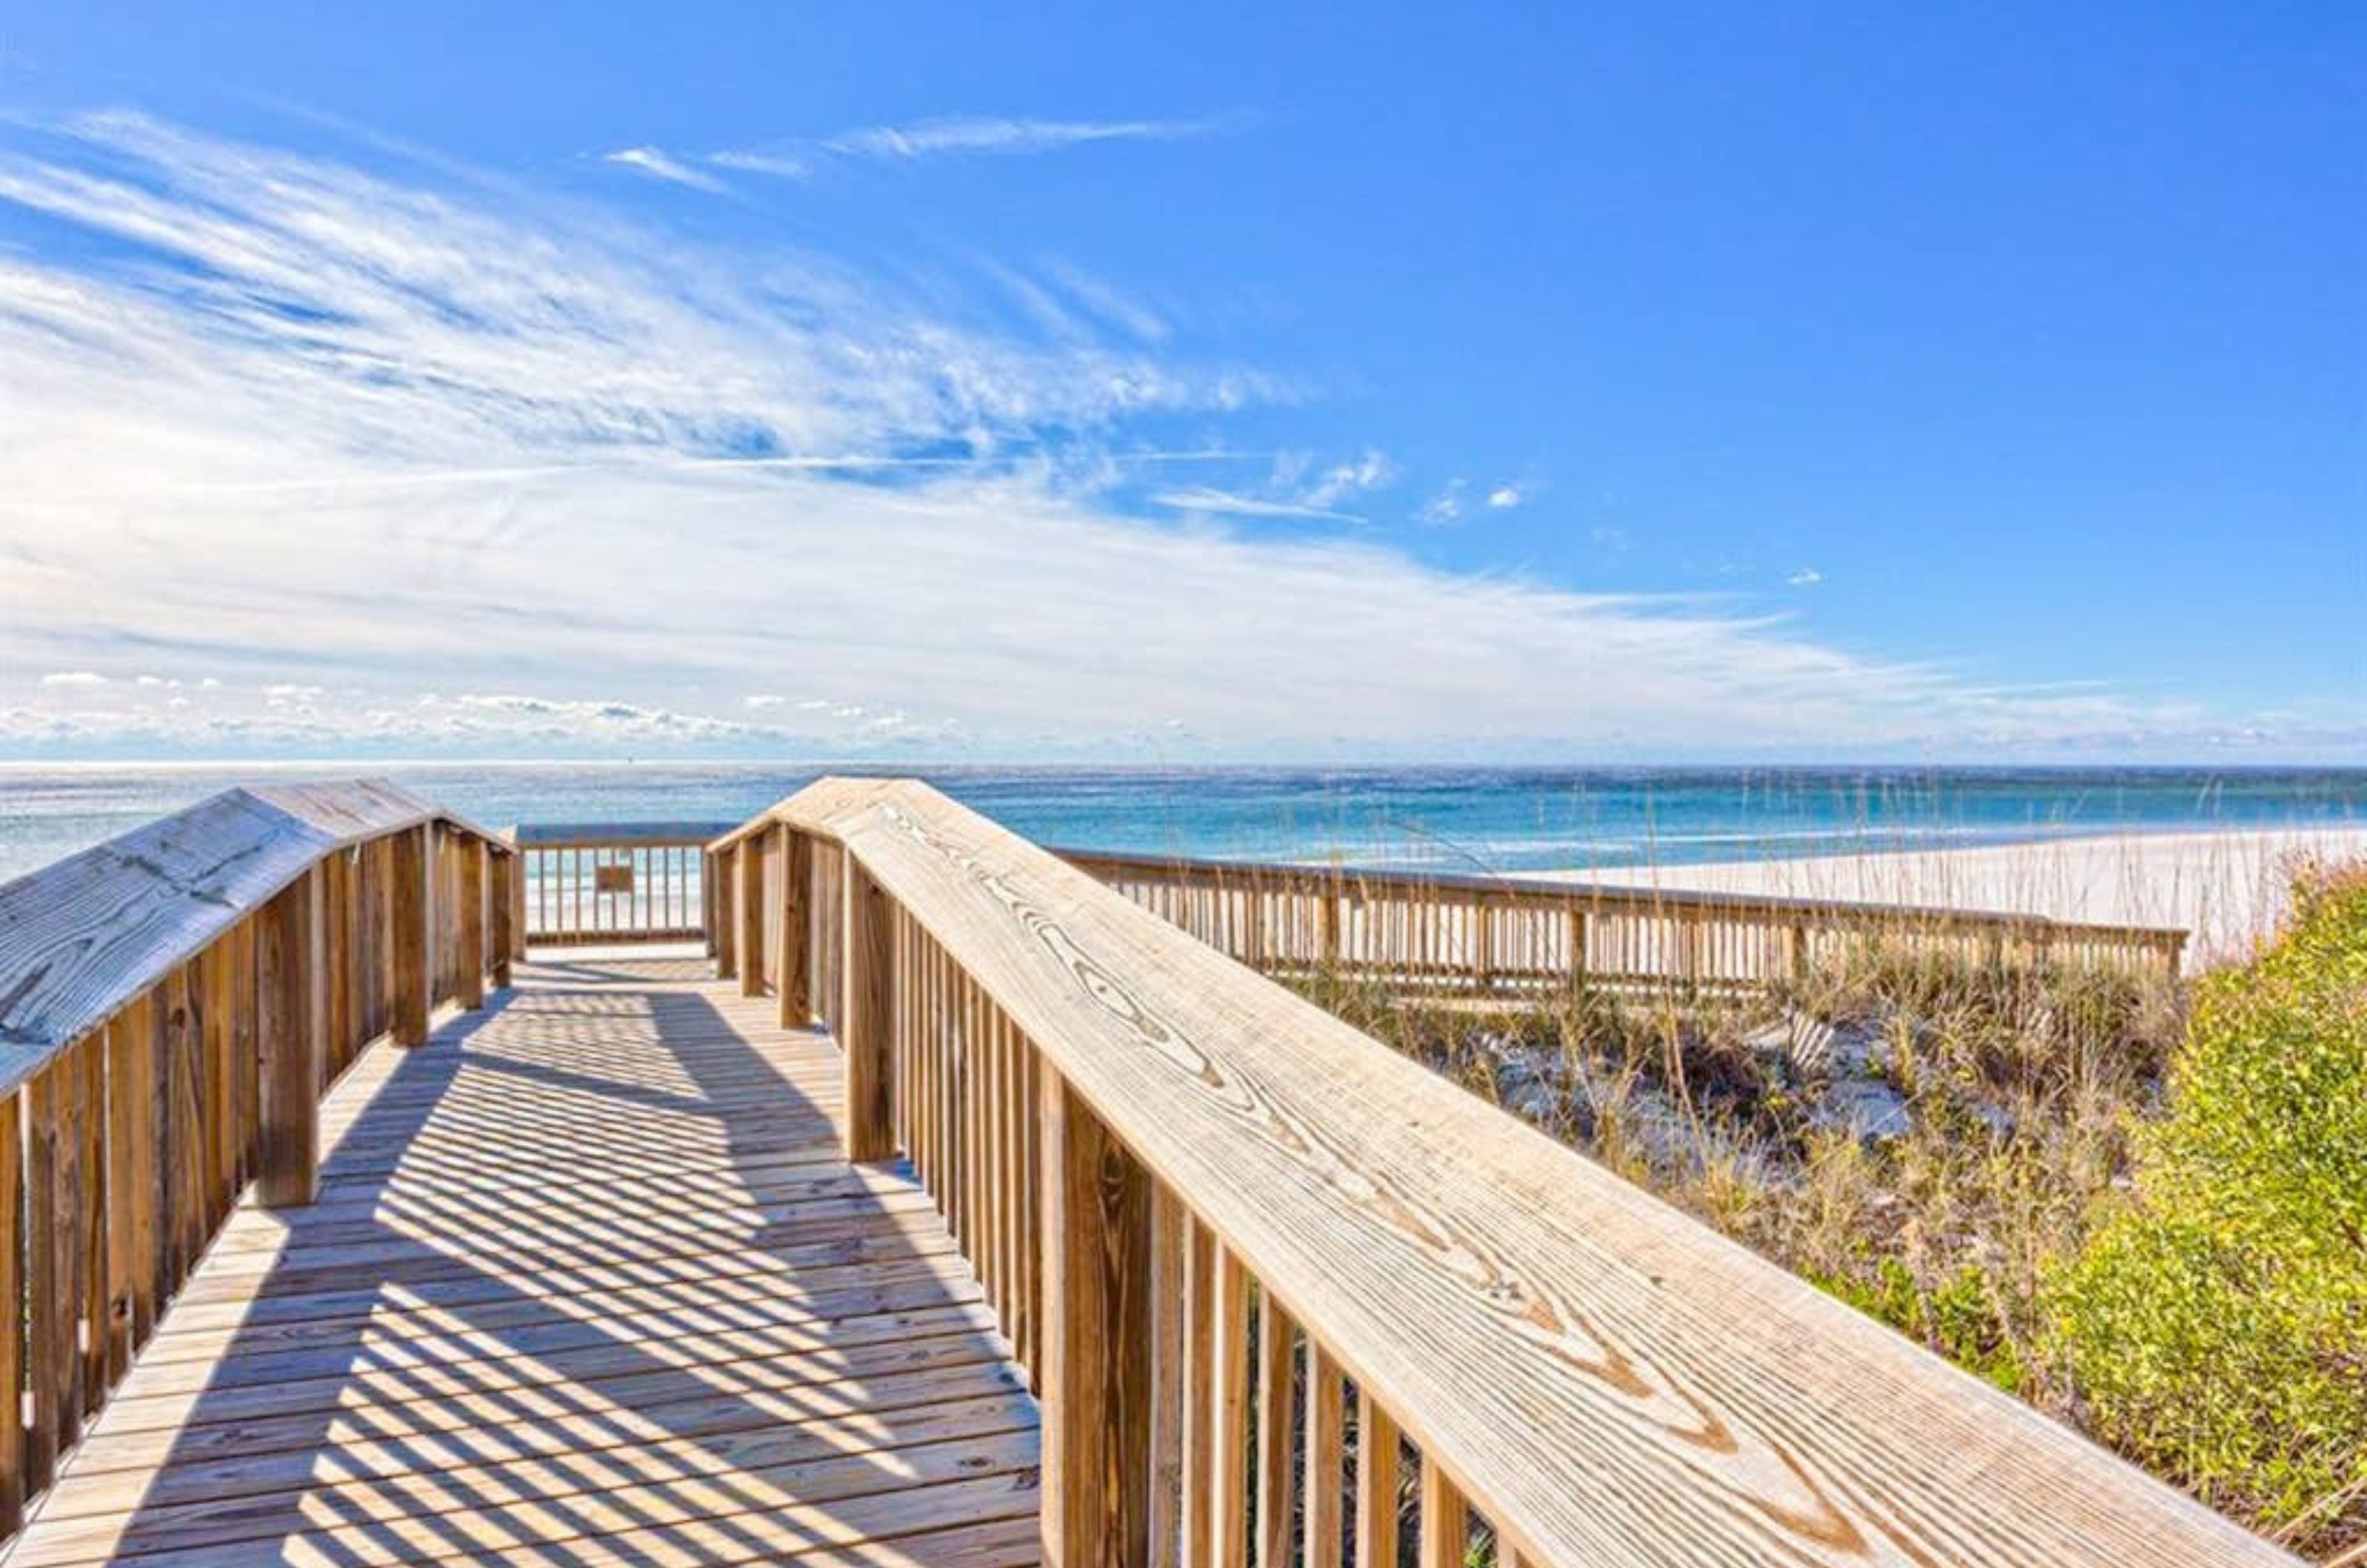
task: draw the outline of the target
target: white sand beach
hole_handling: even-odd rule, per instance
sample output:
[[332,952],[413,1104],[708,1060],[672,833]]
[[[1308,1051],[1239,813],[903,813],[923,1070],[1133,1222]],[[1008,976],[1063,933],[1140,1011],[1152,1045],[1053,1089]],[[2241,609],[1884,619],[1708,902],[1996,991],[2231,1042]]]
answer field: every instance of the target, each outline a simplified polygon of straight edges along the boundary
[[1868,853],[1742,863],[1550,873],[1551,878],[1690,890],[1738,892],[2028,913],[2072,920],[2182,927],[2191,932],[2187,964],[2191,969],[2245,955],[2283,919],[2289,868],[2304,856],[2336,861],[2367,859],[2367,827],[2289,829],[2149,832],[1962,849]]

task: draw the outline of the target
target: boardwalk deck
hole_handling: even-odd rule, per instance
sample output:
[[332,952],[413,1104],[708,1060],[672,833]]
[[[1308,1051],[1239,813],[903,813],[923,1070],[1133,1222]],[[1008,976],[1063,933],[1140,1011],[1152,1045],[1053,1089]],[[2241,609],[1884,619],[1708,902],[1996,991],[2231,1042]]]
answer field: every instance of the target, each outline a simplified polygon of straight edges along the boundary
[[776,1005],[708,978],[703,960],[585,957],[519,966],[516,987],[409,1051],[380,1043],[359,1061],[323,1107],[327,1154],[315,1205],[236,1213],[5,1562],[9,1568],[130,1561],[149,1568],[457,1562],[577,1565],[798,1561],[1002,1568],[1038,1560],[1036,1411],[977,1286],[929,1200],[900,1168],[848,1167],[839,1154],[843,1067],[826,1037],[776,1027]]

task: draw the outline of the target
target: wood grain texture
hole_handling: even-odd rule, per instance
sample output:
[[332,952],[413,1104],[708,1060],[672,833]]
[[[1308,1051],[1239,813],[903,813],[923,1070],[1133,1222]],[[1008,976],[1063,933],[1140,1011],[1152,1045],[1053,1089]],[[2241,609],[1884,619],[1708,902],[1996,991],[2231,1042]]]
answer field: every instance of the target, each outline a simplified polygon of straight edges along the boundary
[[1553,1565],[1743,1562],[2103,1565],[2138,1562],[2289,1562],[2290,1559],[2219,1517],[1297,998],[1032,845],[911,781],[824,780],[766,815],[845,848],[975,978],[1103,1125],[1180,1198],[1465,1491],[1525,1561]]
[[438,820],[474,836],[479,830],[391,783],[366,781],[346,784],[277,785],[228,792],[0,886],[0,1091],[12,1088],[54,1052],[94,1030],[333,851],[416,823]]

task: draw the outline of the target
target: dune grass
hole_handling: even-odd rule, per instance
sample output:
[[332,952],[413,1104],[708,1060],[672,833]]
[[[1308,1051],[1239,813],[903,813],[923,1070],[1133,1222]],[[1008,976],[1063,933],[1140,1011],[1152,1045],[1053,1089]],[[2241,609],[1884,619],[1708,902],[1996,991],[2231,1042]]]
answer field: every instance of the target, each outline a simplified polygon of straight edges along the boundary
[[1588,990],[1498,1007],[1401,1000],[1373,987],[1317,979],[1308,994],[1355,1023],[1939,1352],[2296,1549],[2349,1564],[2367,1540],[2367,874],[2316,878],[2297,897],[2294,933],[2248,965],[2202,980],[1898,959],[1873,949],[1779,989],[1750,996]]

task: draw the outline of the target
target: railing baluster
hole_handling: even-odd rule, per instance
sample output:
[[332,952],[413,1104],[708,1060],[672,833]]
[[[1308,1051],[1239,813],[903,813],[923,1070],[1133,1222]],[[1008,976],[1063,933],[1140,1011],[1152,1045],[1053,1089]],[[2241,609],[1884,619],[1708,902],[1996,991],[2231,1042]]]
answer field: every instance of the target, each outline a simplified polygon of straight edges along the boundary
[[742,996],[752,997],[762,995],[764,976],[764,886],[761,840],[753,836],[742,840],[735,851],[733,912],[740,931],[735,943]]
[[457,883],[458,925],[455,999],[464,1010],[475,1010],[483,1007],[488,964],[485,871],[489,852],[481,840],[470,839],[458,845]]
[[781,972],[778,988],[779,1022],[786,1028],[804,1028],[812,1019],[810,911],[811,890],[811,840],[784,825],[779,830],[779,848],[783,867]]
[[24,1094],[21,1089],[0,1101],[0,1535],[13,1534],[21,1523],[29,1490],[27,1476],[28,1453],[21,1393],[26,1370],[27,1282],[24,1265],[25,1208]]
[[897,978],[890,904],[885,893],[850,857],[844,880],[843,1025],[840,1038],[844,1056],[847,1158],[857,1163],[892,1158],[895,1153],[891,1088],[893,1010]]
[[60,1201],[58,1082],[62,1065],[54,1060],[27,1080],[20,1096],[25,1107],[28,1313],[26,1391],[30,1413],[28,1451],[28,1487],[36,1493],[48,1485],[67,1437],[65,1410],[70,1375],[73,1305],[66,1293],[62,1239],[73,1233],[57,1222]]
[[1397,1425],[1367,1389],[1360,1389],[1357,1427],[1356,1528],[1355,1568],[1398,1568],[1400,1549],[1399,1504],[1401,1475],[1401,1439]]
[[107,1179],[106,1041],[103,1032],[93,1032],[74,1047],[71,1055],[77,1133],[76,1182],[79,1193],[78,1271],[81,1279],[78,1381],[82,1413],[86,1418],[100,1410],[110,1386],[107,1329],[110,1306],[108,1191]]
[[284,889],[261,913],[258,985],[260,1036],[258,1201],[267,1207],[300,1206],[312,1201],[318,1183],[318,1095],[325,979],[322,951],[325,937],[318,868]]
[[1248,1562],[1251,1521],[1251,1445],[1248,1429],[1251,1404],[1251,1287],[1247,1274],[1229,1248],[1212,1239],[1213,1272],[1208,1401],[1212,1426],[1207,1480],[1209,1508],[1206,1527],[1219,1568],[1238,1568]]
[[1469,1535],[1467,1504],[1462,1493],[1455,1486],[1444,1469],[1430,1456],[1424,1454],[1421,1469],[1421,1495],[1419,1536],[1418,1568],[1464,1568]]
[[1045,1179],[1045,1368],[1043,1379],[1044,1537],[1047,1562],[1074,1568],[1149,1561],[1151,1368],[1149,1281],[1150,1274],[1150,1180],[1141,1168],[1057,1074],[1047,1070],[1042,1078]]
[[1182,1378],[1182,1510],[1185,1568],[1224,1568],[1218,1554],[1221,1535],[1212,1528],[1213,1469],[1219,1462],[1217,1437],[1217,1378],[1215,1364],[1217,1282],[1213,1235],[1206,1226],[1191,1219],[1184,1258]]
[[1260,1290],[1257,1414],[1256,1492],[1258,1568],[1287,1568],[1293,1559],[1296,1478],[1294,1384],[1296,1327],[1270,1290]]
[[1304,1336],[1306,1401],[1304,1568],[1341,1568],[1343,1535],[1344,1427],[1344,1390],[1339,1368],[1311,1333]]
[[1151,1389],[1149,1395],[1149,1562],[1154,1568],[1177,1568],[1182,1561],[1184,1511],[1185,1410],[1190,1401],[1189,1371],[1185,1361],[1189,1308],[1186,1267],[1188,1215],[1170,1191],[1153,1181],[1151,1190],[1151,1249],[1148,1279]]
[[156,1153],[149,1119],[153,1080],[151,1067],[159,1024],[152,994],[143,994],[128,1004],[107,1026],[108,1087],[108,1187],[110,1213],[108,1272],[111,1296],[107,1326],[108,1356],[110,1382],[120,1377],[153,1330],[157,1317],[153,1162]]

